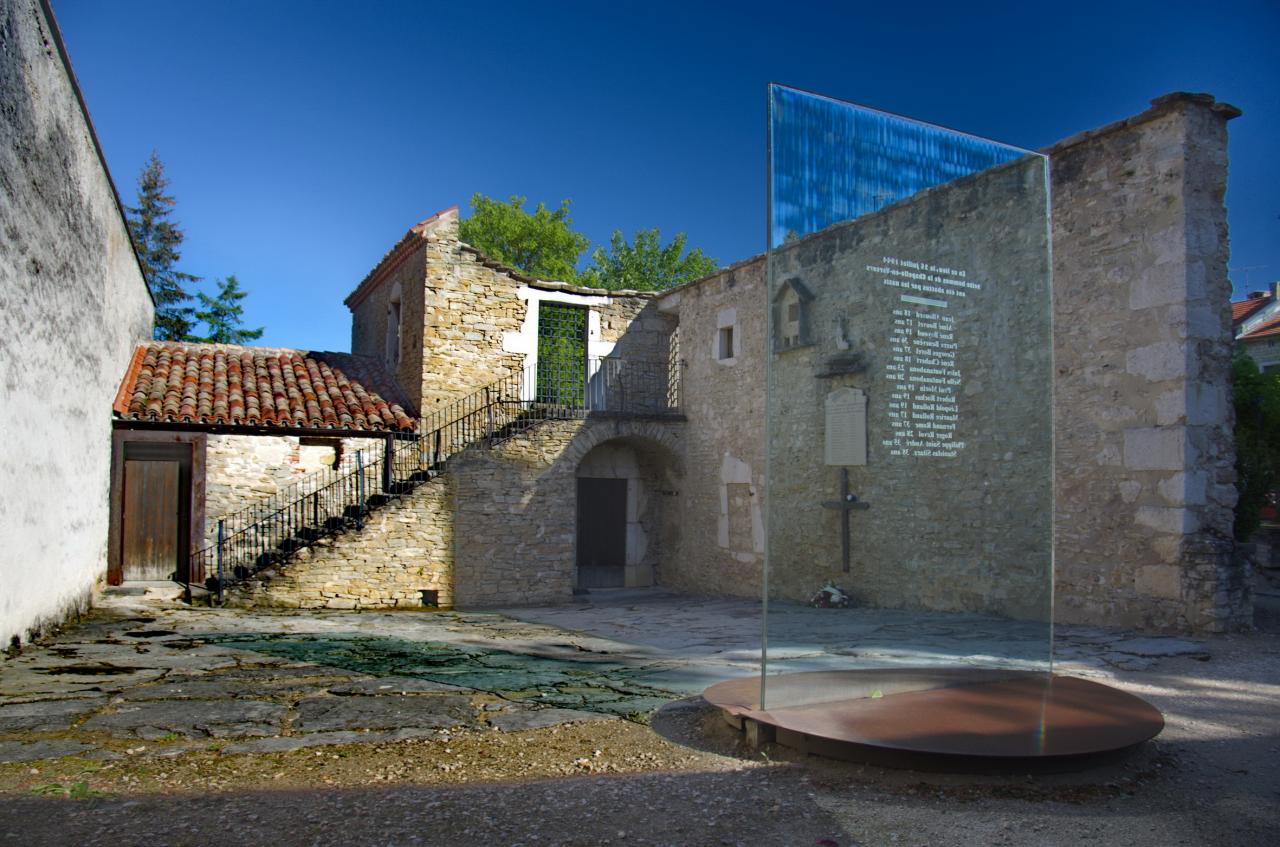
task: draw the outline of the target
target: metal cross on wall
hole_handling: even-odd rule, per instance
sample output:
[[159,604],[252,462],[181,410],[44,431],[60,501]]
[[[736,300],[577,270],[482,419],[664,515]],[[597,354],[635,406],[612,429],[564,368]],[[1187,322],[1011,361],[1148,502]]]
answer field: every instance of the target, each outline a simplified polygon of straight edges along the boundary
[[851,493],[849,489],[849,473],[848,468],[841,468],[839,500],[824,501],[820,504],[825,508],[841,510],[841,533],[842,567],[844,573],[850,573],[851,536],[849,519],[852,511],[869,509],[869,504],[860,501],[857,495]]

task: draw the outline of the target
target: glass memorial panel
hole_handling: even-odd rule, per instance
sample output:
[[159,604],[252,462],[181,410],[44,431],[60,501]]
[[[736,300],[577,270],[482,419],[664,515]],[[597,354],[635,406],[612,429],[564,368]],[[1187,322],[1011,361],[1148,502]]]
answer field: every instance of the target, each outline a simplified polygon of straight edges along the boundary
[[[1052,353],[1048,163],[1044,155],[775,84],[769,91],[768,309],[765,646],[760,695],[764,709],[891,694],[895,686],[934,687],[965,673],[1051,670],[1053,572]],[[864,669],[892,671],[869,688],[866,676],[828,673]]]

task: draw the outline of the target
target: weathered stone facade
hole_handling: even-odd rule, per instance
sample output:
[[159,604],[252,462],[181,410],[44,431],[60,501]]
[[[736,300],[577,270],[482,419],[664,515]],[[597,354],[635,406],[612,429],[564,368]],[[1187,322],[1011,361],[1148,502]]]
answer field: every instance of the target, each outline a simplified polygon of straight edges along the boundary
[[[769,580],[771,596],[807,601],[828,581],[842,585],[860,605],[989,613],[1021,619],[1048,620],[1052,579],[1051,393],[1046,166],[1042,157],[1028,156],[946,184],[777,249],[773,255],[775,281],[799,280],[813,316],[799,345],[774,344],[769,381]],[[845,468],[826,463],[826,403],[849,388],[867,399],[864,463]],[[842,473],[848,473],[850,490],[871,506],[851,516],[853,539],[847,573],[841,550],[842,513],[821,504],[839,499]],[[918,294],[905,293],[909,277],[894,275],[887,265],[895,262],[951,269],[960,286],[935,284]]]
[[1226,122],[1239,113],[1205,95],[1174,95],[1156,100],[1143,115],[1065,141],[1050,149],[1053,165],[1057,485],[1057,613],[1060,620],[1167,629],[1222,630],[1248,624],[1251,612],[1245,567],[1233,556],[1232,511],[1236,497],[1229,378],[1231,347],[1226,218],[1223,202],[1226,182]]
[[349,465],[359,450],[370,462],[382,457],[385,441],[379,438],[330,438],[322,436],[213,434],[208,436],[205,460],[205,510],[204,545],[216,543],[217,519],[248,508],[279,493],[291,485],[306,485],[312,475],[334,467],[335,459]]
[[[1236,112],[1205,97],[1178,95],[1156,101],[1150,112],[1051,147],[1054,275],[1055,509],[1055,614],[1059,620],[1166,630],[1221,630],[1246,625],[1251,611],[1243,566],[1231,553],[1231,508],[1234,502],[1229,394],[1229,285],[1226,278],[1225,183],[1225,122]],[[678,315],[688,425],[685,490],[692,493],[683,504],[685,536],[707,538],[729,504],[744,499],[727,486],[719,499],[712,494],[713,480],[726,480],[726,461],[762,493],[765,324],[764,256],[662,295],[659,308]],[[704,545],[662,568],[674,586],[713,593],[757,595],[761,561],[727,556]],[[724,309],[732,307],[739,322],[739,355],[750,364],[746,382],[725,382],[733,367],[717,366],[715,342]]]
[[[682,410],[689,420],[684,430],[682,459],[686,472],[679,499],[682,528],[677,545],[661,564],[662,585],[693,593],[760,596],[765,546],[764,384],[767,320],[764,261],[755,259],[725,268],[707,278],[664,295],[659,301],[659,309],[678,318],[681,380],[685,390]],[[735,347],[732,355],[721,358],[718,342],[722,329],[732,329]]]
[[515,605],[567,601],[576,585],[576,484],[579,474],[616,473],[599,469],[599,464],[610,464],[600,447],[629,449],[637,470],[628,494],[628,552],[627,587],[638,587],[664,581],[661,569],[674,559],[666,551],[679,549],[679,512],[682,469],[679,463],[684,423],[630,419],[547,422],[490,450],[478,450],[462,455],[449,472],[456,475],[455,576],[458,606]]
[[[421,486],[408,495],[370,513],[363,528],[320,540],[315,546],[296,552],[285,567],[267,570],[253,580],[233,585],[226,598],[229,605],[253,607],[354,609],[365,608],[425,608],[433,598],[435,607],[448,608],[454,604],[453,563],[453,518],[454,478],[447,474]],[[423,591],[435,592],[425,599]]]
[[[531,279],[490,260],[458,239],[458,212],[455,206],[415,226],[345,301],[353,313],[352,352],[379,357],[396,376],[411,403],[427,418],[448,403],[507,376],[536,368],[539,304],[546,302],[582,307],[588,310],[587,356],[593,360],[616,354],[665,362],[670,327],[651,305],[653,295],[634,292],[611,292]],[[399,329],[387,329],[398,313]],[[398,300],[398,312],[391,305]]]
[[0,645],[26,641],[88,608],[95,589],[105,578],[110,517],[111,425],[108,411],[136,344],[151,338],[153,306],[129,239],[124,216],[83,104],[55,22],[46,16],[47,6],[35,0],[0,0],[0,264],[0,492]]
[[681,422],[610,419],[548,421],[495,446],[474,448],[450,459],[446,473],[391,504],[373,511],[362,530],[350,530],[294,555],[287,563],[233,588],[227,599],[231,605],[291,608],[423,608],[422,589],[436,591],[439,606],[489,606],[563,602],[571,597],[576,583],[576,480],[581,476],[628,478],[627,587],[652,586],[658,577],[655,571],[679,545],[679,515],[671,503],[679,497]]
[[[971,492],[946,475],[876,478],[871,467],[886,464],[873,438],[866,469],[851,468],[850,481],[875,511],[863,513],[851,584],[864,602],[1045,617],[1049,594],[1046,539],[1056,533],[1054,594],[1058,619],[1154,629],[1222,630],[1244,624],[1250,604],[1230,538],[1234,492],[1228,396],[1229,326],[1225,269],[1225,122],[1234,112],[1200,96],[1172,96],[1140,116],[1052,147],[1054,369],[1050,380],[1046,345],[983,344],[980,333],[963,341],[969,367],[961,408],[973,424],[970,472],[985,476],[988,486]],[[282,605],[411,606],[428,582],[452,605],[479,606],[567,601],[576,584],[576,479],[598,475],[627,480],[627,585],[657,584],[689,592],[758,596],[765,548],[766,356],[775,356],[785,405],[803,410],[801,430],[773,433],[783,453],[773,490],[814,499],[834,492],[833,469],[822,464],[822,405],[832,388],[873,388],[865,369],[822,374],[835,352],[860,352],[873,364],[886,356],[872,310],[833,315],[825,294],[838,274],[863,269],[879,238],[920,212],[908,202],[780,251],[779,261],[809,284],[813,317],[776,355],[769,340],[763,256],[653,298],[587,290],[525,278],[493,263],[457,239],[455,209],[415,227],[350,297],[355,352],[382,356],[426,414],[505,375],[529,370],[537,355],[537,305],[549,301],[590,309],[589,354],[678,359],[681,409],[688,423],[622,418],[543,422],[492,447],[472,448],[450,459],[445,479],[389,508],[396,520],[330,541],[285,568],[251,600]],[[983,330],[1034,341],[1050,305],[1016,289],[1016,279],[1045,273],[1024,263],[1045,253],[1033,220],[1016,218],[1042,184],[1014,165],[978,181],[942,187],[920,201],[965,210],[965,223],[947,236],[992,250],[981,270],[1004,285],[1003,299],[984,302]],[[800,565],[777,584],[784,596],[802,598],[828,578],[845,581],[832,554],[841,518],[806,501],[774,525],[775,540]],[[923,533],[949,551],[946,563],[917,562],[929,592],[914,592],[877,564],[881,553]],[[1015,512],[1013,521],[971,532],[964,526],[994,507]],[[1045,406],[1052,381],[1056,480],[1049,476]],[[866,417],[872,434],[887,429],[884,406],[871,396]],[[933,256],[950,249],[926,228],[919,248]],[[905,484],[922,488],[927,504],[894,495]],[[1017,356],[1034,364],[1029,371],[1011,367]],[[387,320],[399,314],[400,331],[387,333]]]

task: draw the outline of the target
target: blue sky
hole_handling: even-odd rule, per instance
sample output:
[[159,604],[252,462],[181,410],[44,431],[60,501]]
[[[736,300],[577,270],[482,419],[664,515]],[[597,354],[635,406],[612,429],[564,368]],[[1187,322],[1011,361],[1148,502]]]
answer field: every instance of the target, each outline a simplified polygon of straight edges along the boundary
[[[127,204],[134,200],[137,174],[153,147],[165,162],[186,236],[182,268],[207,279],[235,274],[251,293],[246,303],[248,325],[268,328],[260,344],[349,350],[350,315],[340,301],[414,222],[477,193],[573,203],[574,226],[602,244],[614,229],[678,231],[725,264],[762,251],[765,240],[765,83],[774,80],[1033,149],[1145,109],[1151,98],[1175,90],[1210,91],[1246,114],[1230,124],[1232,268],[1247,270],[1249,289],[1280,278],[1280,2],[1093,2],[1067,4],[979,3],[314,3],[53,1],[74,66],[117,184]],[[1245,290],[1246,270],[1232,270],[1238,293]]]

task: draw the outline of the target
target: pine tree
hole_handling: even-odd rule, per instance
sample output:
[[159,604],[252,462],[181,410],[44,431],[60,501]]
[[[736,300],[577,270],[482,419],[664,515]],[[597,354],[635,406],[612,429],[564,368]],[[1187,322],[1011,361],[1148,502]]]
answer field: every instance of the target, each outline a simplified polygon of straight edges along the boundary
[[195,311],[195,317],[206,325],[209,331],[207,337],[192,339],[208,343],[241,344],[260,338],[265,330],[261,327],[251,330],[241,329],[243,312],[240,302],[247,296],[248,292],[240,290],[237,278],[233,273],[225,279],[217,281],[218,292],[216,297],[210,297],[202,292],[197,294],[201,308]]
[[128,226],[142,269],[156,305],[154,336],[157,340],[189,340],[194,310],[190,303],[191,296],[187,289],[201,278],[177,269],[184,234],[177,224],[169,219],[176,201],[172,196],[165,193],[168,184],[161,161],[154,150],[138,179],[138,206],[129,208]]

